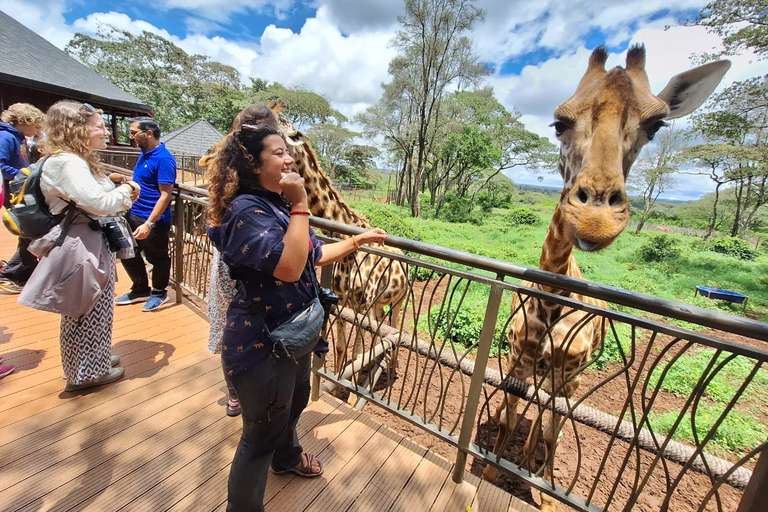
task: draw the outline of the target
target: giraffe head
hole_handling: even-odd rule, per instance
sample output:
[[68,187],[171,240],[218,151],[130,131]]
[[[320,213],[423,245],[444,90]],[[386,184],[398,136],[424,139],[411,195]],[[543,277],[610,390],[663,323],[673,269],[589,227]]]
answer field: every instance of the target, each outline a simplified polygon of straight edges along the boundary
[[559,205],[564,231],[561,235],[568,238],[574,246],[586,251],[598,250],[607,246],[623,231],[629,220],[629,207],[625,184],[630,168],[642,147],[648,143],[659,129],[666,125],[665,120],[679,118],[692,112],[701,105],[714,90],[730,66],[730,61],[713,62],[674,76],[658,96],[652,93],[645,70],[645,50],[643,46],[633,46],[628,51],[625,66],[606,71],[605,64],[608,54],[604,47],[596,48],[590,58],[588,68],[573,96],[555,109],[553,126],[560,144],[559,170],[564,180],[564,186]]

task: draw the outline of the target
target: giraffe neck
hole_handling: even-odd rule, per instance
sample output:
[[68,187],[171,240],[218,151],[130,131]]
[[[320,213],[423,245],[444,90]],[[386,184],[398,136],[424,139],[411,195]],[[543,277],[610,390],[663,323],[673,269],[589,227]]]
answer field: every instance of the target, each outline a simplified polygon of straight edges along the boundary
[[315,216],[351,225],[367,228],[372,227],[367,219],[349,207],[332,185],[331,181],[321,168],[312,148],[306,150],[307,156],[303,175],[307,192],[310,212]]
[[[551,272],[578,278],[583,277],[573,254],[573,246],[565,232],[561,207],[558,205],[554,213],[548,230],[545,239],[539,261],[539,268]],[[542,286],[543,290],[562,295],[569,295],[569,292],[544,286]]]

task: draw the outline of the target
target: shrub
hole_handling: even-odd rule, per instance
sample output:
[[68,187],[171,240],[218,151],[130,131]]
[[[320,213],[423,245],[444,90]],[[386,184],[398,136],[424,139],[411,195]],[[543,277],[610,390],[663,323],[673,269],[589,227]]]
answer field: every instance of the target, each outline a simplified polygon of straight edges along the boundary
[[494,208],[504,208],[509,202],[509,193],[504,197],[498,196],[494,197],[487,193],[479,193],[476,199],[476,204],[480,209],[482,211],[486,213],[490,212]]
[[[449,341],[465,348],[473,347],[479,342],[482,331],[484,316],[484,309],[465,303],[457,310],[455,306],[443,309],[439,306],[433,307],[429,313],[430,323],[435,329],[435,339],[439,340],[447,337]],[[507,353],[508,349],[504,344],[506,337],[503,331],[504,325],[500,317],[495,328],[490,351],[490,357],[497,357],[501,348],[503,353]],[[446,335],[450,324],[450,336]]]
[[389,234],[396,236],[413,240],[421,240],[421,236],[406,219],[411,216],[403,212],[401,208],[395,206],[363,201],[355,202],[355,210],[367,217],[372,226],[382,228]]
[[535,225],[540,222],[540,218],[538,214],[532,210],[525,208],[517,208],[510,211],[509,220],[512,225]]
[[654,262],[677,259],[681,253],[678,240],[665,234],[653,235],[640,249],[640,255],[643,260],[647,262]]
[[741,260],[746,260],[750,261],[756,259],[759,254],[758,251],[752,248],[749,243],[742,239],[735,237],[717,237],[707,240],[705,247],[709,250],[737,258]]
[[453,223],[469,223],[477,225],[482,224],[482,215],[477,212],[470,212],[470,201],[466,198],[449,198],[446,202],[441,211],[440,216],[443,220]]

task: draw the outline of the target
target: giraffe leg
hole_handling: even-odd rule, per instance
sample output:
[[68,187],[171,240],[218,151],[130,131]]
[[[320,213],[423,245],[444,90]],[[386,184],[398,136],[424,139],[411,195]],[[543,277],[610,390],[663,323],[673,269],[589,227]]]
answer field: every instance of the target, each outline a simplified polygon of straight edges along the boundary
[[[404,297],[391,305],[390,316],[390,325],[396,329],[400,329],[401,323],[401,312],[405,297]],[[396,374],[398,366],[398,351],[399,347],[396,345],[393,349],[389,357],[390,362],[387,368],[391,370],[392,374]]]
[[[535,471],[534,455],[540,434],[542,435],[545,447],[545,462],[543,479],[548,482],[552,482],[554,477],[554,459],[557,446],[563,425],[562,416],[547,409],[538,414],[536,419],[530,430],[528,438],[523,451],[524,460],[528,463],[528,467]],[[556,512],[557,501],[548,494],[540,492],[541,512]],[[572,397],[579,385],[580,378],[578,376],[566,383],[562,391],[567,398]],[[554,397],[552,389],[559,389],[561,385],[553,386],[549,378],[542,383],[542,389]]]
[[[514,433],[518,419],[517,409],[518,397],[510,394],[505,394],[505,400],[496,410],[494,417],[498,422],[499,426],[499,432],[492,452],[496,455],[500,455],[506,447],[509,441],[508,437]],[[498,469],[491,465],[487,465],[483,471],[483,478],[492,483],[496,481]]]
[[[352,354],[352,360],[356,359],[364,353],[364,329],[358,326],[357,332],[353,334],[354,340]],[[359,396],[353,393],[350,393],[347,402],[352,406],[360,410],[364,404]],[[353,382],[359,387],[363,387],[365,384],[361,377],[362,373],[362,367],[357,375],[352,378]],[[369,309],[367,317],[370,326],[376,325],[375,315]],[[373,369],[369,367],[369,379]],[[371,383],[371,388],[373,387],[373,383]]]
[[[342,371],[342,365],[344,362],[346,351],[347,342],[345,326],[343,321],[340,318],[336,320],[336,330],[337,334],[334,340],[334,350],[335,354],[334,363],[334,371],[337,375],[341,375]],[[337,398],[340,398],[341,386],[336,386],[331,394]]]

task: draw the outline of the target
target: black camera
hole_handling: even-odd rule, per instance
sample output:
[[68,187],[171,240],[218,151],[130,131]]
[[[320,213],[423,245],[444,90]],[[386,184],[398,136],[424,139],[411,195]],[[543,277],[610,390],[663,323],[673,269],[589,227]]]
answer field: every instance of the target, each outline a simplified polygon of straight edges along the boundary
[[101,229],[104,234],[111,252],[117,252],[122,249],[131,247],[131,244],[124,235],[116,219],[114,218],[108,218],[106,219],[99,219],[98,222]]
[[319,287],[319,299],[324,311],[324,316],[323,331],[327,325],[328,320],[330,313],[331,306],[338,304],[340,297],[331,290],[327,288]]

